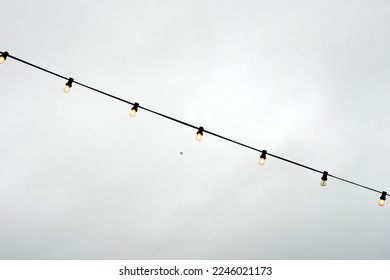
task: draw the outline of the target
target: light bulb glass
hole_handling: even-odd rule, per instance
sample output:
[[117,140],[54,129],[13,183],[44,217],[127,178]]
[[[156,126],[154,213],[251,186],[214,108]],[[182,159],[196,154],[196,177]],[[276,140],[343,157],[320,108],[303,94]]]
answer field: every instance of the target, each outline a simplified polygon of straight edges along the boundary
[[200,133],[197,133],[196,138],[197,141],[201,141],[202,140],[202,136],[204,136]]
[[130,117],[135,117],[136,115],[136,110],[135,109],[131,109],[129,113]]
[[265,163],[265,159],[264,158],[260,158],[259,161],[259,165],[264,165]]
[[5,57],[3,56],[4,55],[0,56],[0,64],[1,64],[5,61]]
[[325,187],[327,185],[327,181],[321,180],[320,183],[321,186]]
[[69,93],[71,89],[71,87],[67,85],[64,86],[64,91],[65,93]]
[[384,206],[385,202],[386,201],[381,199],[378,204],[380,206]]

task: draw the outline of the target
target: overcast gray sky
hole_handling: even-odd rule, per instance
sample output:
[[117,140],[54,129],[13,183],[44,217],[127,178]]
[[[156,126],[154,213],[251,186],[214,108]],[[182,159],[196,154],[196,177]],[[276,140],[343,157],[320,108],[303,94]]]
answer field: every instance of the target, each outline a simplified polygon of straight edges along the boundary
[[[0,117],[1,121],[0,172],[0,259],[390,259],[390,205],[378,207],[379,194],[330,179],[326,188],[319,187],[320,175],[271,158],[261,167],[257,164],[259,154],[207,135],[199,142],[195,141],[196,131],[140,110],[134,120],[127,115],[131,107],[74,85],[69,95],[62,92],[64,81],[9,59],[0,68]],[[390,1],[140,1],[17,1],[2,2],[0,49],[16,56],[129,100],[231,138],[377,189],[390,191],[388,166],[389,150]]]

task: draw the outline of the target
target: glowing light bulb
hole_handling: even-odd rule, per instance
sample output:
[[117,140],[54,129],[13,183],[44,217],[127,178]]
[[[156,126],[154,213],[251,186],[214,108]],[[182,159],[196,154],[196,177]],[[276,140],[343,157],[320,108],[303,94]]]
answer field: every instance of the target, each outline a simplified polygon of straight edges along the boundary
[[380,200],[378,204],[378,205],[382,207],[383,206],[384,206],[387,194],[387,192],[383,191],[381,195]]
[[130,117],[135,117],[138,110],[139,105],[136,101],[133,106],[129,113]]
[[201,141],[203,136],[203,129],[204,131],[203,127],[199,127],[198,131],[196,135],[196,139],[197,141]]
[[260,156],[259,161],[259,165],[264,165],[265,163],[267,152],[266,150],[263,150]]
[[265,163],[265,159],[260,157],[259,162],[260,165],[264,165]]
[[320,184],[323,188],[324,187],[327,185],[327,179],[328,173],[329,172],[325,171],[324,170],[323,175],[321,178]]
[[71,89],[71,87],[67,85],[64,86],[64,91],[65,93],[69,93]]
[[8,52],[3,52],[0,56],[0,64],[4,63],[4,62],[7,58],[9,54]]
[[64,87],[64,89],[63,89],[65,93],[69,93],[71,89],[72,85],[72,84],[74,80],[73,78],[69,78],[67,82]]

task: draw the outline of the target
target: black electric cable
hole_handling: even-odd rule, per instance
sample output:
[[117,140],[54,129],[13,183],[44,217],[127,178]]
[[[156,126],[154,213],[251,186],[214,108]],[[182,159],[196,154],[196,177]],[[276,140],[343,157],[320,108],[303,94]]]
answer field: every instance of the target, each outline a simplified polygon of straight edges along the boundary
[[[6,54],[10,58],[11,58],[30,66],[68,81],[69,78],[66,77],[21,59],[11,55],[7,52],[0,52],[1,55]],[[137,107],[146,111],[181,124],[198,130],[199,127],[180,120],[158,112],[142,106],[138,105]],[[73,83],[89,89],[96,92],[117,100],[131,105],[135,105],[136,104],[131,102],[95,88],[82,83],[75,80],[73,80]],[[252,150],[258,152],[262,153],[264,151],[231,139],[216,133],[206,130],[202,129],[203,132],[212,135],[216,137],[238,145]],[[324,172],[319,170],[286,158],[267,152],[267,156],[268,155],[272,157],[292,164],[321,174]],[[378,193],[383,193],[383,192],[373,188],[368,187],[340,177],[328,173],[328,176],[341,181]],[[385,193],[388,197],[390,194]]]

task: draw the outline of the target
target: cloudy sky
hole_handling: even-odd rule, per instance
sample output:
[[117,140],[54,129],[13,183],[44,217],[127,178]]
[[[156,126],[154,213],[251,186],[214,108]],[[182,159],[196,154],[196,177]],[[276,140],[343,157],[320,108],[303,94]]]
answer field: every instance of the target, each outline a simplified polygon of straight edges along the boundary
[[[63,93],[63,80],[9,59],[0,68],[0,117],[1,121],[0,170],[0,259],[390,259],[390,205],[377,207],[380,194],[330,179],[325,189],[319,185],[321,175],[271,158],[261,168],[258,164],[259,154],[205,134],[201,142],[195,141],[195,130],[140,110],[134,119],[128,116],[130,106],[74,85],[70,94]],[[4,51],[120,97],[228,137],[377,189],[390,191],[388,175],[390,102],[390,1],[380,1],[277,1],[21,1],[15,0],[2,5],[0,50]]]

